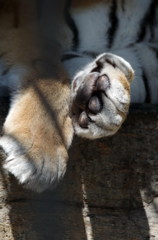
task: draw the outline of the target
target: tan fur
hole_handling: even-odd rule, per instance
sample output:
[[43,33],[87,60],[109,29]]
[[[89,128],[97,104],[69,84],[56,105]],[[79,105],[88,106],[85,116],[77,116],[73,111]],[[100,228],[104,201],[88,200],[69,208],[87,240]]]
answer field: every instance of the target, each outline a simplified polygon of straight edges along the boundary
[[[43,26],[37,26],[37,18],[34,3],[36,2],[26,1],[19,2],[20,4],[17,9],[17,1],[13,1],[11,6],[8,11],[7,8],[1,9],[0,22],[0,35],[4,37],[0,41],[0,54],[4,54],[4,59],[8,65],[15,66],[19,65],[24,66],[25,72],[21,80],[22,88],[15,101],[13,101],[11,109],[4,125],[4,134],[24,150],[27,158],[40,170],[44,160],[45,162],[45,169],[47,166],[49,172],[57,178],[58,174],[58,167],[64,173],[66,168],[68,156],[67,150],[71,143],[73,135],[73,130],[71,120],[69,114],[70,82],[62,66],[60,65],[59,60],[58,47],[50,46],[51,55],[45,51],[45,38],[41,39],[39,28]],[[44,190],[50,183],[46,181],[44,187],[29,186],[31,188],[38,191]],[[15,17],[18,12],[16,20]]]
[[[54,136],[56,143],[53,144],[58,144],[62,143],[66,148],[69,144],[69,138],[72,134],[71,121],[68,114],[69,112],[68,106],[69,104],[69,87],[67,83],[58,81],[55,79],[41,79],[37,81],[32,80],[27,88],[22,91],[13,106],[16,107],[16,111],[12,111],[11,120],[9,116],[5,124],[5,132],[10,135],[14,136],[19,139],[21,131],[25,140],[28,135],[33,133],[33,138],[36,139],[36,144],[43,140],[42,135],[47,133],[47,138],[52,137],[52,142]],[[65,128],[69,127],[68,136]],[[28,141],[32,140],[29,137]],[[65,76],[62,77],[65,78]]]
[[[33,162],[36,167],[41,169],[42,163],[42,157],[47,159],[46,165],[48,166],[50,173],[52,170],[52,175],[54,174],[53,169],[55,165],[61,164],[64,170],[66,168],[68,156],[67,151],[72,141],[73,135],[73,129],[71,120],[69,116],[69,111],[70,89],[69,80],[63,68],[59,63],[60,59],[57,47],[55,46],[51,46],[49,41],[49,53],[45,49],[45,45],[47,48],[47,42],[41,38],[37,24],[37,18],[34,6],[34,1],[21,1],[19,7],[17,7],[17,1],[12,1],[15,3],[7,13],[2,12],[0,16],[0,36],[4,36],[0,43],[0,50],[5,52],[4,54],[4,58],[7,64],[14,65],[23,64],[26,71],[21,81],[22,83],[22,88],[19,94],[13,102],[11,109],[4,125],[4,134],[19,144],[23,148],[28,159]],[[102,2],[101,0],[79,0],[81,1],[74,0],[72,3],[72,8],[85,7]],[[129,85],[124,75],[119,71],[111,70],[112,79],[116,74],[120,76],[120,80],[129,94]],[[125,114],[122,119],[125,120]]]
[[[48,170],[52,176],[55,175],[58,164],[64,173],[66,169],[68,157],[67,149],[68,149],[72,141],[73,135],[73,130],[71,120],[68,114],[69,112],[69,103],[70,89],[67,81],[63,81],[63,79],[67,79],[63,75],[61,79],[47,79],[33,80],[21,93],[17,99],[8,116],[4,125],[4,132],[6,136],[8,136],[22,148],[27,158],[40,170],[43,164]],[[44,190],[46,188],[36,188],[33,186],[28,187],[38,191]],[[49,181],[46,186],[49,187]],[[55,181],[58,181],[60,178]]]

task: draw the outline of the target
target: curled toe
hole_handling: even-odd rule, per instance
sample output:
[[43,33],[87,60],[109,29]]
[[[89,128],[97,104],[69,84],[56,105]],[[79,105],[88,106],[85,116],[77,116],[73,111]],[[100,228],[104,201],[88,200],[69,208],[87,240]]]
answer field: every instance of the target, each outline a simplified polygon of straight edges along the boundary
[[101,104],[97,96],[93,96],[90,100],[88,105],[88,109],[89,109],[91,113],[96,114],[101,111]]
[[79,123],[80,127],[84,128],[88,128],[88,120],[89,122],[88,117],[85,111],[83,111],[80,115],[79,119]]

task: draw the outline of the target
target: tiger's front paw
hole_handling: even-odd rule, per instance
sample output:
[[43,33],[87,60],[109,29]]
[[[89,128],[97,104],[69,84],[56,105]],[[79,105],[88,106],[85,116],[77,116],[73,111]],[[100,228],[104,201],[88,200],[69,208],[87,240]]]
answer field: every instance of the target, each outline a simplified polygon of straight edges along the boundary
[[[58,99],[51,99],[41,90],[40,97],[35,90],[28,90],[16,99],[13,103],[9,114],[4,125],[4,134],[0,139],[0,145],[4,150],[6,154],[6,158],[3,165],[5,169],[6,169],[18,179],[21,184],[30,189],[40,192],[57,184],[64,175],[67,165],[68,155],[67,150],[71,143],[73,135],[73,130],[71,120],[68,115],[68,107],[67,100],[64,95],[70,93],[63,90],[62,95],[58,94]],[[49,91],[52,94],[53,89]],[[60,90],[61,88],[55,90]]]
[[120,127],[125,119],[128,112],[130,101],[130,82],[133,80],[134,72],[130,64],[120,57],[112,54],[101,54],[95,61],[89,65],[82,71],[77,74],[72,83],[71,102],[71,111],[73,124],[76,134],[88,138],[93,139],[105,136],[114,135]]

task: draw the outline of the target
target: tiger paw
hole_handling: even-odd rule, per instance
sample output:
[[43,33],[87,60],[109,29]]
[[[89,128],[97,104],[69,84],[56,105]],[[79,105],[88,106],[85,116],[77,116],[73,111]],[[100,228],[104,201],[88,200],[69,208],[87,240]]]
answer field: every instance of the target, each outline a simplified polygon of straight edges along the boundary
[[[46,94],[43,89],[40,89],[41,92],[39,97],[36,91],[29,89],[15,98],[8,116],[5,122],[3,130],[4,134],[0,139],[0,145],[5,152],[6,158],[3,163],[3,167],[16,177],[19,181],[25,187],[33,190],[39,192],[46,190],[48,188],[54,188],[59,181],[64,175],[67,165],[68,155],[67,150],[71,143],[73,135],[73,130],[71,120],[68,115],[68,110],[69,110],[66,98],[69,96],[69,91],[63,89],[64,94],[63,95],[58,94],[58,99],[49,98]],[[49,90],[52,87],[48,86]],[[52,93],[53,89],[49,92]],[[59,90],[55,88],[57,92]],[[60,98],[60,103],[58,102]]]
[[75,131],[77,135],[91,139],[98,138],[115,134],[120,127],[124,121],[127,115],[129,107],[130,101],[130,82],[133,80],[134,72],[130,64],[120,57],[112,54],[101,54],[95,61],[90,64],[82,71],[77,74],[74,79],[72,83],[71,96],[71,110],[72,120]]

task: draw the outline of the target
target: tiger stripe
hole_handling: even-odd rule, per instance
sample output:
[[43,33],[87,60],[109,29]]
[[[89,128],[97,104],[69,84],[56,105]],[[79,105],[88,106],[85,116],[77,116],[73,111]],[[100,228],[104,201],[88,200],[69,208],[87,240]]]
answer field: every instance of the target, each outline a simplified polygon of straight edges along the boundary
[[111,6],[109,17],[109,21],[111,22],[111,25],[109,29],[108,30],[108,42],[107,47],[110,48],[111,48],[113,43],[116,32],[119,24],[118,25],[117,10],[117,4],[116,0],[113,0]]

